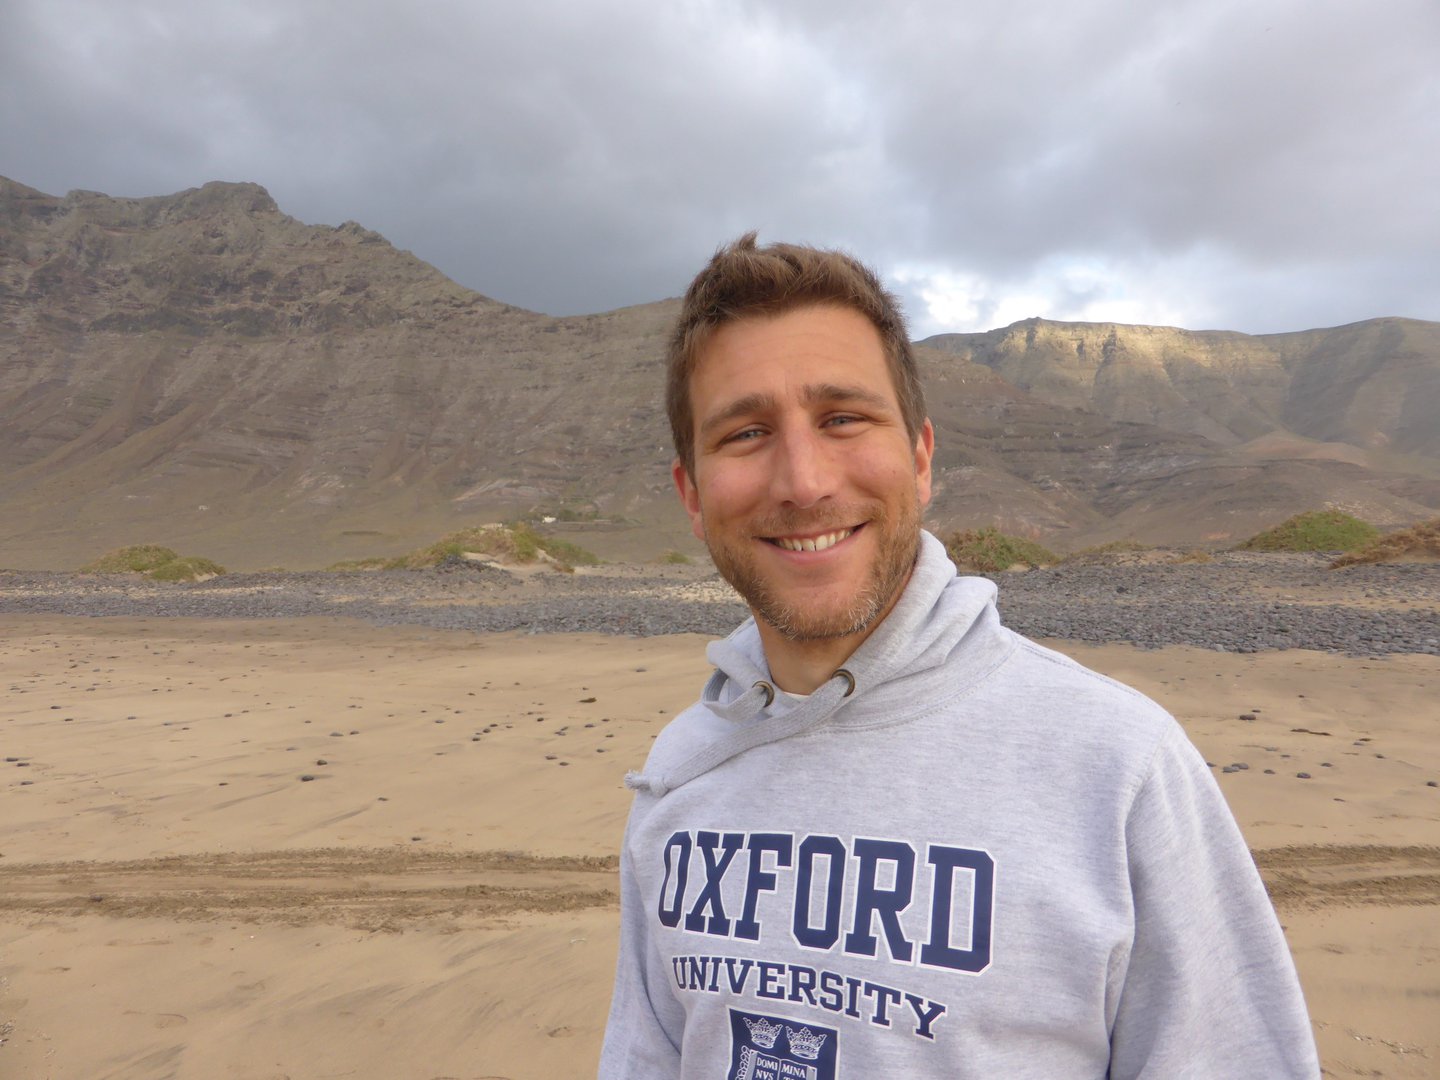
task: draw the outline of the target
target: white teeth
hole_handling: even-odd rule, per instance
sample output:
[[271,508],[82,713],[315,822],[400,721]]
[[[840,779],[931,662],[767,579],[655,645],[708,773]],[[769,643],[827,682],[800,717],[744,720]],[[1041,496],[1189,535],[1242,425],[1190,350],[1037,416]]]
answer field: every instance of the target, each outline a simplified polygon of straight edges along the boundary
[[812,538],[798,539],[782,537],[775,539],[775,543],[786,550],[795,551],[823,551],[851,535],[854,529],[846,529]]

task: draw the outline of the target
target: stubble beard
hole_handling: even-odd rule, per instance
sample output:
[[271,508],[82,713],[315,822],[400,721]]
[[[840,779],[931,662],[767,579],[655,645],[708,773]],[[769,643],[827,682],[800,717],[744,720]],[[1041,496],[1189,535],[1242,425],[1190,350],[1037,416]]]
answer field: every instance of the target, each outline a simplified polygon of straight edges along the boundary
[[[888,607],[906,582],[917,560],[919,547],[920,512],[918,500],[907,502],[895,516],[882,508],[867,519],[863,530],[877,534],[879,547],[866,579],[847,605],[831,611],[807,609],[787,598],[761,573],[745,548],[707,540],[711,557],[722,576],[740,594],[755,615],[775,629],[782,637],[794,642],[810,642],[841,638],[865,632]],[[764,525],[765,535],[781,535],[844,527],[840,521],[811,521],[806,523],[781,521]]]

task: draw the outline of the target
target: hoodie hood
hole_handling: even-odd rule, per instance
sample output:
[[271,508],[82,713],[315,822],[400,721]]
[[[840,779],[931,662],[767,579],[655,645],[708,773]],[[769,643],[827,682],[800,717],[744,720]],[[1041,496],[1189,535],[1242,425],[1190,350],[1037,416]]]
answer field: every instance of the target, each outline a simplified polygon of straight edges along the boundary
[[807,697],[793,702],[778,700],[755,621],[749,618],[726,638],[709,644],[706,657],[717,669],[704,687],[699,704],[677,718],[674,726],[685,729],[668,741],[662,735],[642,773],[632,773],[625,779],[629,786],[659,797],[748,750],[803,733],[823,723],[873,722],[915,700],[913,681],[941,675],[941,667],[954,660],[943,674],[959,690],[965,681],[978,682],[1012,652],[1016,640],[1000,627],[995,605],[996,585],[985,578],[959,577],[940,540],[923,530],[917,564],[896,606],[828,681]]

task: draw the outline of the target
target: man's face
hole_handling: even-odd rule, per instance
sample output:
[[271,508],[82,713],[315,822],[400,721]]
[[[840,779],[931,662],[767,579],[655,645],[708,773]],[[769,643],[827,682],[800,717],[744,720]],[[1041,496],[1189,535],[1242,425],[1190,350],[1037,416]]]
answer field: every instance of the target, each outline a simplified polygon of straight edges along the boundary
[[922,508],[930,502],[933,432],[928,419],[915,443],[907,434],[879,334],[867,318],[852,309],[827,305],[798,309],[778,316],[743,319],[720,328],[705,345],[688,387],[695,419],[693,479],[677,460],[672,473],[697,537],[706,542],[716,566],[762,620],[793,642],[837,638],[865,632],[888,611],[909,577],[917,552]]

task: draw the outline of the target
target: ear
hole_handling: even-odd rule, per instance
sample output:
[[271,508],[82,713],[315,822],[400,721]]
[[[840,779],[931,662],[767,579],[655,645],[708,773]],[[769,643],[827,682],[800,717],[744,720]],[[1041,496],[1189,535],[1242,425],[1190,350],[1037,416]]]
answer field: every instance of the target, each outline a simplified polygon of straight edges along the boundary
[[930,419],[926,417],[916,441],[915,454],[915,464],[917,488],[921,507],[928,507],[932,496],[932,465],[934,449],[934,430]]
[[678,457],[672,463],[672,478],[681,501],[691,521],[692,532],[698,540],[705,541],[705,535],[698,489],[692,477]]

